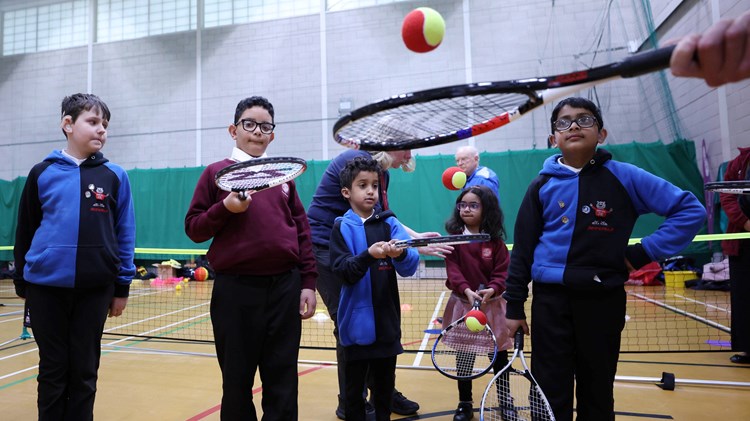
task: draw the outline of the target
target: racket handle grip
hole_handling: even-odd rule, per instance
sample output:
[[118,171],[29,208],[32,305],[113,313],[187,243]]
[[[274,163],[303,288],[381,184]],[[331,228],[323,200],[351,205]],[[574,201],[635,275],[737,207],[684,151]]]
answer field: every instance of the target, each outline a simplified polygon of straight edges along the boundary
[[619,71],[623,78],[635,77],[639,76],[669,67],[671,57],[676,45],[666,47],[633,55],[623,60],[619,66]]
[[515,333],[514,336],[514,349],[518,350],[518,348],[522,350],[524,346],[523,341],[524,343],[524,335],[523,328],[519,327]]

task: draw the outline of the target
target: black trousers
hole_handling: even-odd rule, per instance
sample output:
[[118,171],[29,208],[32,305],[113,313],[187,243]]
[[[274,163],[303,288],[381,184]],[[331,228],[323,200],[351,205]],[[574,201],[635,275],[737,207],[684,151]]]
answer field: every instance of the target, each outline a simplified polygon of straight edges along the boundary
[[242,276],[217,273],[211,300],[211,315],[218,361],[221,369],[223,390],[221,413],[221,420],[257,420],[253,398],[254,375],[259,371],[263,389],[261,402],[264,421],[292,421],[298,419],[298,382],[297,365],[301,332],[301,320],[299,312],[301,281],[298,271],[294,271],[274,276]]
[[346,374],[346,421],[365,421],[366,417],[365,408],[365,402],[362,398],[362,392],[365,387],[366,379],[370,380],[369,384],[372,394],[372,401],[375,409],[377,421],[389,421],[391,412],[390,407],[394,385],[397,356],[376,359],[347,361],[345,366]]
[[577,402],[577,421],[595,421],[614,420],[614,405],[613,388],[619,354],[621,335],[625,323],[626,295],[624,287],[609,290],[593,291],[574,290],[560,285],[549,285],[534,283],[533,289],[531,339],[532,343],[532,373],[548,399],[558,421],[569,421],[573,419],[573,399],[574,383]]
[[750,353],[750,307],[747,306],[750,301],[750,240],[744,240],[740,242],[739,256],[729,256],[730,288],[731,314],[731,342],[733,351]]
[[81,289],[52,287],[28,284],[27,289],[27,303],[33,334],[39,350],[38,400],[37,400],[39,420],[92,420],[101,351],[101,339],[110,304],[114,293],[114,283],[106,287]]

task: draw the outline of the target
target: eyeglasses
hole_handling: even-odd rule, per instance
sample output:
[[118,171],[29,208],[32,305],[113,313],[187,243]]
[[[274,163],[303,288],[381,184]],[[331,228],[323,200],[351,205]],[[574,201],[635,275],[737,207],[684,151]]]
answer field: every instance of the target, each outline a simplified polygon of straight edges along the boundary
[[581,128],[587,128],[592,127],[596,124],[597,120],[594,116],[586,114],[579,117],[575,119],[563,118],[556,120],[553,124],[554,129],[560,132],[568,130],[572,125],[573,121]]
[[467,208],[467,206],[470,210],[475,211],[480,209],[481,208],[481,204],[477,202],[469,202],[471,203],[463,202],[458,202],[456,205],[456,209],[459,210],[463,210]]
[[275,128],[275,124],[265,122],[259,123],[251,119],[244,119],[239,121],[236,125],[237,127],[241,124],[244,129],[249,132],[255,131],[256,127],[260,127],[261,133],[266,134],[271,134]]

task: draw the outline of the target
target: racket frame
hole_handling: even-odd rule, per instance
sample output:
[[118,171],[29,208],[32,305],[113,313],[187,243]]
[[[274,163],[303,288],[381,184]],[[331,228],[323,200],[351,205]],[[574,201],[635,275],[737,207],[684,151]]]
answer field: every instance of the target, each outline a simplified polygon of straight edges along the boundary
[[[494,345],[494,349],[492,358],[487,367],[481,370],[472,369],[470,376],[461,376],[454,374],[440,367],[436,359],[436,354],[437,348],[443,338],[453,329],[464,323],[468,313],[466,314],[443,329],[437,339],[434,341],[431,353],[431,358],[433,365],[439,372],[447,377],[458,380],[471,380],[482,376],[491,370],[497,358],[498,350],[496,337],[489,324],[489,322],[485,324],[484,330],[488,331]],[[481,300],[476,299],[472,306],[472,310],[479,310],[481,305]],[[484,289],[484,284],[480,284],[478,290]],[[458,372],[457,366],[454,372]]]
[[[473,83],[436,88],[396,95],[356,109],[341,117],[333,126],[333,136],[335,141],[344,146],[355,149],[374,151],[385,151],[414,149],[439,145],[479,135],[506,125],[537,107],[599,84],[618,79],[635,77],[667,68],[675,45],[633,55],[616,62],[584,70],[544,77],[505,81]],[[344,133],[346,129],[364,118],[378,114],[398,114],[398,108],[410,105],[427,103],[435,100],[505,93],[525,94],[529,99],[524,103],[485,121],[466,127],[453,128],[443,133],[434,133],[428,137],[407,139],[395,141],[381,141],[356,137],[346,137]]]
[[451,235],[435,237],[414,238],[406,240],[401,240],[394,243],[395,247],[423,247],[435,244],[451,245],[464,244],[478,242],[485,242],[490,240],[491,236],[488,234],[460,234],[458,235]]
[[[485,421],[485,416],[488,393],[497,393],[495,383],[506,373],[514,373],[522,376],[528,380],[530,384],[538,394],[541,401],[547,413],[548,421],[555,421],[555,417],[548,400],[536,380],[533,376],[524,356],[523,347],[524,335],[523,331],[520,327],[514,334],[514,352],[506,365],[497,373],[492,378],[489,382],[483,394],[480,407],[480,421]],[[512,366],[516,359],[521,361],[523,371],[517,369]]]
[[720,181],[716,182],[711,182],[705,183],[704,188],[705,191],[730,194],[750,194],[750,181]]
[[[239,192],[242,199],[246,198],[246,191],[251,190],[257,192],[279,185],[283,184],[294,179],[306,171],[307,165],[306,160],[295,157],[268,157],[266,158],[259,158],[235,163],[223,168],[217,172],[214,178],[216,184],[221,190]],[[220,180],[225,177],[240,169],[257,166],[260,167],[271,164],[279,164],[286,163],[293,165],[299,165],[300,169],[295,173],[274,179],[267,183],[261,184],[251,189],[229,187]],[[257,172],[262,172],[262,169]]]

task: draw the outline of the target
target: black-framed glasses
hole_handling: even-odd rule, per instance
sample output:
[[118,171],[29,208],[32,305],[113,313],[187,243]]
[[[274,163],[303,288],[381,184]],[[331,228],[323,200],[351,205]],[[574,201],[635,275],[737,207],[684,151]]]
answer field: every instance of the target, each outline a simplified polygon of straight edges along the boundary
[[463,202],[458,202],[456,205],[456,209],[460,211],[465,209],[468,207],[470,210],[475,211],[480,209],[481,208],[481,204],[477,202],[471,202],[467,203],[462,201]]
[[256,127],[260,127],[261,133],[266,134],[271,134],[275,128],[275,124],[266,122],[259,123],[252,119],[241,119],[235,126],[241,125],[246,131],[250,132],[255,131]]
[[587,128],[592,127],[597,123],[597,119],[592,115],[585,114],[575,119],[563,118],[556,120],[553,124],[555,130],[560,132],[568,130],[572,125],[573,121],[581,128]]

